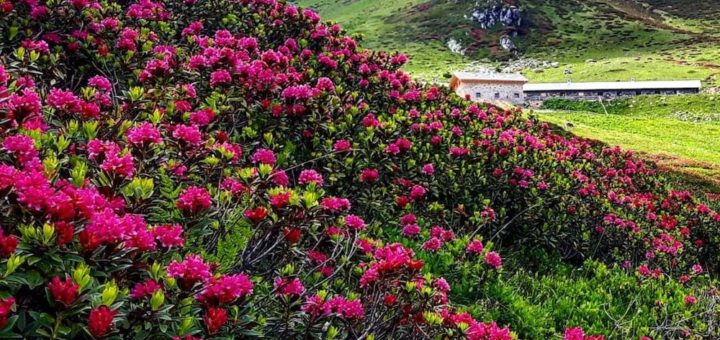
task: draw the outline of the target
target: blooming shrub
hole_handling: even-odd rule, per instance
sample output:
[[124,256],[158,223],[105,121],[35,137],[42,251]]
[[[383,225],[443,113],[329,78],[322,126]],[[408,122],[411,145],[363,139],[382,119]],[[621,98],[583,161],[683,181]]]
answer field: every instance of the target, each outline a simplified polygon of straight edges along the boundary
[[477,286],[496,279],[507,267],[502,251],[527,244],[553,249],[576,262],[590,257],[625,263],[637,269],[639,282],[676,278],[691,286],[717,268],[719,214],[684,192],[667,190],[651,165],[617,148],[600,148],[582,140],[565,138],[518,112],[466,103],[443,88],[415,83],[400,69],[407,57],[363,50],[336,25],[322,24],[316,13],[273,0],[207,1],[77,1],[59,2],[0,0],[0,79],[0,256],[5,270],[0,286],[0,325],[7,336],[67,338],[95,337],[160,338],[222,337],[433,338],[508,339],[514,336],[504,324],[469,314],[464,306],[452,304],[454,291],[478,294]]

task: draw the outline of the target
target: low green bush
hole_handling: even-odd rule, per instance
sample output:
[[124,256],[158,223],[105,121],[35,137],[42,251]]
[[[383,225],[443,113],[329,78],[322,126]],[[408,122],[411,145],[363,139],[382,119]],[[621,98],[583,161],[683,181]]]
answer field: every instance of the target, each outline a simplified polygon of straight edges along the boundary
[[[485,297],[483,306],[486,310],[484,316],[511,325],[520,338],[533,339],[550,338],[563,332],[566,328],[582,325],[587,333],[603,334],[609,339],[638,339],[645,336],[655,339],[671,339],[689,336],[693,338],[711,338],[710,332],[719,325],[715,306],[720,300],[715,290],[708,288],[698,290],[669,279],[649,280],[643,279],[631,269],[608,265],[591,260],[587,261],[580,267],[571,266],[541,252],[528,257],[544,263],[537,271],[520,270],[506,271],[508,275],[483,286],[480,295]],[[717,286],[717,282],[706,282],[708,287]]]

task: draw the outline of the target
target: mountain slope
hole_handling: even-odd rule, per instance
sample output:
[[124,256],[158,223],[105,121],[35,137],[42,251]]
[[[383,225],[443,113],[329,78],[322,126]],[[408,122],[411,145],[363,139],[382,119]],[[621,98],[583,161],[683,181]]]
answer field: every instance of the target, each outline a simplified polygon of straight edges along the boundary
[[[693,1],[573,0],[464,1],[460,0],[401,0],[392,2],[375,0],[297,0],[298,4],[316,9],[326,18],[338,21],[351,32],[364,34],[367,46],[401,50],[414,56],[408,70],[425,78],[437,78],[472,61],[505,61],[517,59],[512,53],[502,47],[502,37],[509,36],[522,57],[548,62],[510,62],[511,68],[524,69],[531,80],[546,81],[564,81],[566,68],[572,71],[574,80],[682,79],[699,78],[712,82],[718,50],[713,44],[717,36],[718,23],[709,19],[720,10],[720,5]],[[506,9],[518,7],[522,22],[517,26],[497,24],[486,27],[477,17],[477,13],[492,12],[494,8]],[[586,65],[589,58],[598,62]]]

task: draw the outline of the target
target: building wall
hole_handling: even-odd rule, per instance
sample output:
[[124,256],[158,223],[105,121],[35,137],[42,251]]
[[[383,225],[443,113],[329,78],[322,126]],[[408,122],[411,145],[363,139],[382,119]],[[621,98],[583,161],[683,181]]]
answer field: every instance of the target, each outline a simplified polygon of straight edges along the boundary
[[663,89],[659,90],[651,89],[643,89],[639,90],[606,90],[584,91],[539,91],[525,92],[525,97],[528,102],[540,102],[548,99],[559,98],[578,100],[597,100],[600,98],[608,100],[623,97],[628,97],[640,95],[671,95],[694,94],[699,93],[699,89]]
[[525,102],[525,97],[523,91],[523,83],[505,82],[488,82],[484,83],[460,83],[456,91],[462,98],[469,94],[471,100],[478,101],[501,101],[510,102],[516,104],[521,104]]

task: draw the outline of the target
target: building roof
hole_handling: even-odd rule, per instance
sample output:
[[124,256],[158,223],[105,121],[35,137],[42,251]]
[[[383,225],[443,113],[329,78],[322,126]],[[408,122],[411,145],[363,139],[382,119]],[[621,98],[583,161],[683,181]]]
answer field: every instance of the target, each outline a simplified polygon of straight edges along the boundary
[[479,72],[454,72],[453,77],[461,80],[482,81],[494,81],[517,82],[526,82],[529,80],[520,74],[510,73],[501,73]]
[[540,91],[573,91],[612,90],[631,90],[654,89],[700,89],[702,86],[700,80],[688,80],[686,81],[641,81],[619,82],[591,82],[575,83],[571,82],[563,83],[542,83],[526,84],[522,87],[525,92]]

